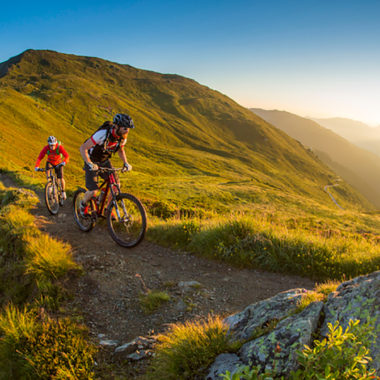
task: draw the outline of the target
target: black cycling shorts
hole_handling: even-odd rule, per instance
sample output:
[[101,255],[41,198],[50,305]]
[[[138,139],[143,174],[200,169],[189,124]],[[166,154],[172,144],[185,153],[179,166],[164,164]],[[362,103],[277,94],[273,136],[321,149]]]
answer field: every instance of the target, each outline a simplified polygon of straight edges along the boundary
[[54,169],[58,179],[62,179],[63,177],[63,166],[58,166],[60,167],[55,166],[49,162],[47,160],[46,165],[46,170]]
[[[109,173],[105,172],[98,173],[98,171],[94,171],[90,170],[90,169],[86,163],[84,164],[85,176],[86,188],[90,191],[98,190],[99,188],[98,184],[99,178],[98,179],[99,176],[105,180],[108,178],[108,174]],[[113,167],[110,161],[108,159],[107,161],[100,163],[96,163],[98,166],[103,167],[111,168]],[[118,178],[115,172],[116,179],[118,183]]]

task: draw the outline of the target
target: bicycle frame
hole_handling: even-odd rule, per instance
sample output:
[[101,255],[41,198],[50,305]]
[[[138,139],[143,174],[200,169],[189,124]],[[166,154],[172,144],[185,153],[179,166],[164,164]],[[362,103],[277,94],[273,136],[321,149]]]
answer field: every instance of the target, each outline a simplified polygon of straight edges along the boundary
[[46,174],[47,181],[51,181],[55,183],[57,188],[60,193],[62,188],[62,184],[61,180],[58,179],[55,169],[58,166],[62,164],[59,164],[55,166],[51,164],[50,165],[50,166],[51,167],[42,169]]
[[105,186],[104,192],[104,196],[100,204],[96,203],[96,198],[91,200],[93,204],[94,209],[96,210],[96,214],[99,216],[104,215],[104,212],[107,204],[106,202],[111,192],[112,199],[114,199],[119,192],[120,194],[120,188],[116,180],[115,176],[113,172],[110,172],[107,179],[103,180],[103,182],[99,187],[99,192]]
[[[99,167],[97,174],[104,173],[107,175],[101,175],[102,180],[98,179],[101,183],[98,186],[98,192],[93,192],[97,196],[92,196],[83,209],[83,199],[87,191],[83,188],[79,188],[75,193],[73,197],[74,219],[82,231],[87,232],[91,231],[95,225],[99,217],[106,218],[109,233],[114,241],[123,247],[130,248],[134,247],[142,241],[147,227],[147,218],[145,210],[139,199],[131,194],[121,192],[117,177],[116,172],[121,170],[123,173],[123,168],[113,168]],[[100,195],[104,193],[103,199]]]

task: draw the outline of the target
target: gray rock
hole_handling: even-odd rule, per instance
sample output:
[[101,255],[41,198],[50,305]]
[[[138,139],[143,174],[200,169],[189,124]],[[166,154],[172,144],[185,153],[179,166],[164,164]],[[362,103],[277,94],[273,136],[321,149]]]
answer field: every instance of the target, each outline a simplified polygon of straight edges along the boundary
[[121,353],[125,354],[129,354],[137,350],[138,348],[138,344],[134,341],[127,343],[120,346],[115,349],[115,354],[119,354]]
[[202,284],[200,282],[196,281],[180,281],[178,284],[179,288],[184,291],[188,291],[192,289],[202,288]]
[[[126,355],[127,358],[134,360],[140,360],[136,358],[147,354],[141,354],[142,351],[151,349],[154,344],[155,344],[156,340],[150,337],[145,337],[139,336],[131,341],[120,346],[115,349],[114,354],[118,357]],[[132,354],[132,357],[129,356]]]
[[[220,354],[210,368],[209,373],[206,379],[220,379],[219,375],[228,371],[235,374],[242,366],[259,367],[263,370],[274,370],[277,376],[286,375],[298,368],[298,351],[302,350],[305,345],[311,345],[320,322],[323,309],[325,317],[321,330],[322,339],[328,332],[327,323],[333,324],[338,320],[343,328],[347,327],[350,319],[359,319],[365,322],[369,316],[374,322],[376,328],[380,328],[380,270],[366,276],[362,276],[341,284],[334,293],[330,294],[325,305],[321,302],[312,303],[300,313],[292,315],[305,290],[300,288],[281,293],[269,299],[252,304],[241,312],[228,317],[223,321],[229,325],[228,332],[232,340],[247,340],[237,354]],[[370,365],[379,371],[380,364],[380,337],[379,330],[377,330],[377,340],[370,348],[373,361]],[[272,331],[254,339],[254,335],[258,328],[266,327],[272,320],[279,320],[278,324]]]
[[[333,324],[338,320],[343,329],[347,328],[350,320],[359,320],[366,323],[367,317],[375,318],[375,328],[380,329],[380,270],[365,276],[361,276],[349,281],[343,283],[337,288],[336,292],[330,294],[328,300],[324,306],[325,320],[321,328],[321,336],[327,336],[329,323]],[[373,361],[371,366],[380,371],[380,337],[379,330],[377,330],[377,340],[370,348],[371,354]]]
[[316,302],[311,304],[300,313],[287,318],[279,322],[275,329],[270,333],[258,338],[243,345],[239,352],[239,355],[244,364],[249,364],[255,366],[260,365],[262,369],[275,370],[277,375],[286,375],[292,370],[296,370],[298,366],[297,363],[297,351],[303,348],[305,344],[310,345],[312,338],[312,333],[316,330],[323,306],[323,302]]
[[181,299],[178,299],[180,300],[176,303],[175,308],[177,311],[182,312],[186,311],[187,310],[187,306],[185,302]]
[[104,340],[100,340],[99,344],[103,346],[117,346],[119,343],[117,341],[113,340],[103,339]]
[[243,364],[239,358],[236,354],[230,354],[226,353],[218,356],[213,364],[210,368],[208,375],[206,376],[206,380],[221,380],[220,374],[225,374],[228,370],[232,374],[239,370],[239,369]]
[[304,289],[295,289],[280,293],[273,297],[253,304],[249,306],[241,312],[228,317],[224,321],[229,327],[228,332],[233,340],[243,340],[250,339],[255,330],[266,325],[271,321],[275,320],[279,320],[288,316],[296,309],[298,303],[302,296],[307,291]]
[[143,350],[141,351],[136,351],[136,352],[129,355],[127,355],[127,358],[133,361],[136,361],[141,360],[149,356],[150,356],[151,352],[149,351]]

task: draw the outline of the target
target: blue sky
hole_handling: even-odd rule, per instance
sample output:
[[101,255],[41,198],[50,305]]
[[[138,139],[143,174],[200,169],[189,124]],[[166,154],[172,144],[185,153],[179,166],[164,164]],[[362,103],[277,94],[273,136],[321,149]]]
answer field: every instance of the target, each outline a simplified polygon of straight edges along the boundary
[[29,49],[49,49],[71,54],[100,57],[111,61],[129,64],[138,68],[186,76],[225,94],[244,106],[284,110],[304,116],[323,117],[348,117],[374,125],[380,125],[380,21],[380,0],[220,0],[188,1],[142,0],[74,1],[68,0],[59,2],[35,1],[2,2],[0,9],[0,62]]

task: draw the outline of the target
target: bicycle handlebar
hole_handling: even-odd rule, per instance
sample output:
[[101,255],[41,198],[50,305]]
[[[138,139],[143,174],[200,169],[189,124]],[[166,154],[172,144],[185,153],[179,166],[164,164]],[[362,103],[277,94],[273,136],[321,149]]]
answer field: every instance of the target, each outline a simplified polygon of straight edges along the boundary
[[102,167],[98,167],[98,170],[101,171],[109,171],[107,172],[120,171],[124,169],[122,168],[112,168]]
[[62,163],[58,163],[60,164],[54,166],[54,164],[52,168],[45,169],[47,168],[38,168],[38,171],[41,172],[46,172],[47,170],[51,170],[55,168],[60,168],[58,167],[63,166],[63,161]]

